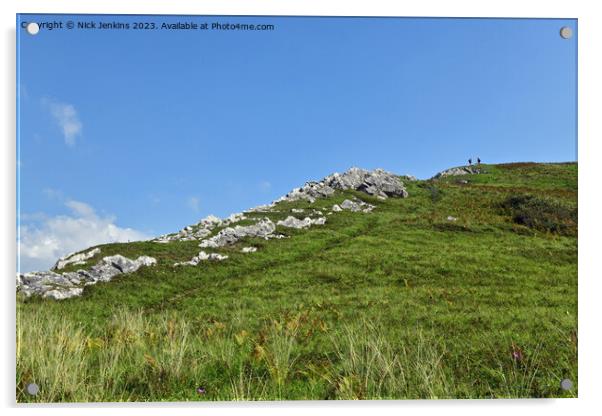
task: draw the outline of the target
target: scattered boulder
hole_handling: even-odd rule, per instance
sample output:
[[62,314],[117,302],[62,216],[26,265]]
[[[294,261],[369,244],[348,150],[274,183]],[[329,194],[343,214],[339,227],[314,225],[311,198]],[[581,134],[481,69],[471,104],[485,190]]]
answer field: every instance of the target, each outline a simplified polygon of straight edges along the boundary
[[478,174],[482,172],[479,168],[472,166],[463,166],[461,167],[456,167],[445,170],[436,174],[433,179],[443,178],[449,176],[456,176],[472,174]]
[[233,224],[234,224],[247,218],[244,214],[245,213],[234,213],[236,214],[232,214],[224,220],[222,221],[221,225],[226,226]]
[[54,289],[46,292],[41,296],[44,298],[50,298],[56,300],[61,300],[77,296],[80,296],[83,292],[83,288],[77,288],[72,288]]
[[284,226],[284,227],[300,229],[307,228],[313,225],[322,225],[326,223],[326,218],[322,217],[314,219],[307,217],[302,220],[300,220],[292,216],[288,216],[285,220],[281,220],[277,222],[277,225]]
[[267,239],[271,238],[276,228],[275,224],[268,218],[265,218],[252,225],[229,227],[222,230],[216,235],[210,238],[200,241],[202,242],[198,245],[203,248],[217,248],[233,244],[245,237],[258,237]]
[[241,250],[242,253],[252,253],[257,251],[257,249],[258,248],[250,246],[252,247],[243,247]]
[[362,201],[357,201],[357,202],[349,200],[346,200],[341,203],[340,208],[344,210],[349,210],[353,212],[362,212],[367,213],[372,211],[375,207],[374,205],[368,204]]
[[229,257],[226,255],[222,255],[218,253],[210,253],[208,254],[203,251],[199,251],[198,257],[201,261],[208,260],[212,260],[221,261],[226,259]]
[[229,257],[226,255],[222,255],[218,253],[207,253],[204,251],[200,251],[198,255],[192,258],[190,261],[174,263],[174,266],[179,266],[188,265],[197,266],[200,262],[209,260],[214,261],[221,261],[226,259]]
[[51,270],[60,270],[70,264],[84,264],[89,259],[93,257],[101,252],[101,248],[95,248],[84,253],[71,253],[58,259],[58,260],[52,268]]
[[199,228],[199,229],[191,235],[194,237],[196,238],[194,239],[202,239],[210,235],[212,231],[211,229],[203,228]]
[[92,285],[100,281],[109,281],[114,277],[120,274],[133,272],[144,266],[151,266],[156,264],[156,259],[146,256],[141,256],[134,260],[118,255],[105,257],[99,262],[88,270],[79,270],[75,272],[68,272],[60,274],[52,271],[40,271],[21,274],[17,275],[17,291],[22,293],[28,297],[32,295],[39,295],[45,298],[51,298],[59,300],[81,295],[83,292],[83,286]]
[[294,213],[302,213],[306,210],[298,208],[293,208],[291,211]]
[[[185,227],[177,233],[167,234],[158,237],[151,241],[159,243],[168,243],[172,241],[186,241],[199,240],[204,238],[211,234],[213,229],[222,225],[223,221],[217,217],[212,215],[210,215],[200,220],[195,226],[187,226]],[[234,214],[224,221],[232,222],[240,219],[241,214]]]
[[207,227],[214,226],[212,227],[219,226],[221,223],[221,219],[213,215],[209,215],[198,222],[198,225]]
[[142,266],[151,266],[157,263],[156,259],[148,256],[141,256],[134,260],[128,258],[118,254],[119,255],[108,256],[103,258],[100,263],[92,267],[92,271],[96,270],[100,271],[104,268],[111,267],[118,270],[122,273],[130,273],[135,271]]
[[274,206],[275,208],[276,202],[273,202],[269,204],[261,205],[257,206],[246,211],[248,213],[259,213],[270,212],[274,212],[273,210]]
[[451,221],[453,222],[457,221],[457,218],[452,216],[448,216],[447,219],[447,221]]
[[336,205],[333,205],[332,210],[334,212],[341,212],[343,209],[338,204],[334,204]]

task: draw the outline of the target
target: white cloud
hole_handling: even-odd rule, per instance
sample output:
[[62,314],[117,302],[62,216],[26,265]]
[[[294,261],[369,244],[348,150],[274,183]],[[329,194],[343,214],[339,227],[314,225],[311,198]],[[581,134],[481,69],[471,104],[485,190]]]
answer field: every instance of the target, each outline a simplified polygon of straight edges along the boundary
[[200,201],[198,197],[192,196],[188,198],[187,204],[189,208],[196,212],[198,212],[200,207],[199,208]]
[[21,221],[30,221],[20,225],[19,247],[20,251],[20,268],[21,272],[36,270],[47,270],[55,263],[58,258],[71,252],[82,250],[94,245],[113,242],[123,242],[147,239],[151,237],[139,231],[129,228],[122,228],[116,225],[114,217],[98,215],[90,205],[79,201],[69,200],[64,203],[71,211],[71,215],[62,215],[50,217],[43,214],[33,215],[24,214],[20,216]]
[[75,138],[80,135],[83,127],[76,110],[73,105],[52,100],[45,99],[43,102],[48,108],[52,116],[62,130],[65,142],[67,145],[71,146],[75,145]]
[[73,200],[69,200],[64,204],[71,209],[74,214],[80,217],[86,218],[95,217],[95,212],[93,208],[89,205],[85,203]]

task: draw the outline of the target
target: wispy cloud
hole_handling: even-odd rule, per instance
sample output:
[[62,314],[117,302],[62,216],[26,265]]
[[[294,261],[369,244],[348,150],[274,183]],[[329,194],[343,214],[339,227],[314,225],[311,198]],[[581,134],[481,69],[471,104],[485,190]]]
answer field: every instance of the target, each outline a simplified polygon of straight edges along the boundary
[[266,181],[263,181],[259,183],[259,187],[260,191],[265,192],[271,191],[270,190],[272,186],[270,182]]
[[196,212],[198,212],[200,208],[200,201],[198,197],[194,196],[190,196],[187,201],[187,204],[189,208]]
[[94,245],[112,242],[123,242],[141,240],[151,238],[144,233],[131,228],[122,228],[115,224],[115,217],[98,215],[93,207],[83,202],[74,200],[68,200],[63,203],[70,211],[70,215],[48,216],[42,213],[34,214],[24,214],[20,216],[21,221],[19,241],[20,257],[20,271],[25,272],[35,270],[47,270],[54,264],[59,257],[74,251],[78,251]]
[[52,188],[44,188],[42,192],[48,199],[55,200],[59,200],[63,199],[63,195],[62,191]]
[[83,127],[82,123],[79,118],[77,111],[73,105],[50,99],[43,99],[42,102],[48,109],[51,115],[62,131],[65,143],[69,146],[74,146],[76,142],[76,137],[80,135]]

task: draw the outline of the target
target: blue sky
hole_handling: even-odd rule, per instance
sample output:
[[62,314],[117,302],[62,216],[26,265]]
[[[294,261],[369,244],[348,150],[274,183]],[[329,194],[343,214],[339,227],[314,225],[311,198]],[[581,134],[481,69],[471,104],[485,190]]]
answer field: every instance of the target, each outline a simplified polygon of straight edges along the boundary
[[[209,214],[223,216],[268,202],[309,180],[354,166],[383,169],[424,178],[478,156],[488,163],[520,161],[576,161],[576,76],[577,24],[575,20],[492,19],[193,17],[40,16],[21,15],[22,21],[194,22],[232,22],[274,24],[275,31],[42,30],[35,37],[18,28],[19,191],[21,230],[21,270],[48,267],[57,256],[98,242],[133,239],[175,231]],[[559,36],[561,26],[571,26],[575,36],[567,41]]]

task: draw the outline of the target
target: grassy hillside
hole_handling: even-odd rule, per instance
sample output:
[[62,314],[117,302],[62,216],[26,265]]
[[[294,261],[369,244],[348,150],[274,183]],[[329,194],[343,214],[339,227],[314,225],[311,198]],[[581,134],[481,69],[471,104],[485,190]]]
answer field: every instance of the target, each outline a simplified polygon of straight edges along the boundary
[[[174,268],[173,262],[188,260],[199,252],[197,241],[162,244],[147,242],[102,245],[102,254],[88,261],[93,266],[101,257],[117,253],[130,257],[148,255],[157,258],[159,264],[85,289],[83,297],[66,300],[17,299],[17,401],[225,400],[423,398],[576,397],[577,391],[577,164],[524,164],[482,165],[486,173],[406,183],[409,197],[383,201],[358,192],[338,193],[330,199],[280,204],[277,209],[284,212],[250,214],[275,220],[291,215],[290,208],[329,207],[353,195],[378,207],[371,213],[340,212],[329,216],[326,225],[300,230],[281,228],[277,231],[293,237],[280,240],[250,240],[216,251],[230,255],[227,261]],[[24,391],[27,382],[38,383],[41,392],[33,398]],[[574,390],[561,391],[560,379],[572,379]],[[258,246],[257,253],[240,254],[242,245]]]

